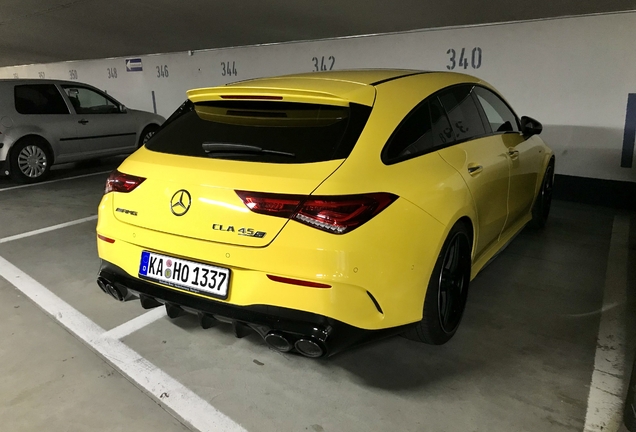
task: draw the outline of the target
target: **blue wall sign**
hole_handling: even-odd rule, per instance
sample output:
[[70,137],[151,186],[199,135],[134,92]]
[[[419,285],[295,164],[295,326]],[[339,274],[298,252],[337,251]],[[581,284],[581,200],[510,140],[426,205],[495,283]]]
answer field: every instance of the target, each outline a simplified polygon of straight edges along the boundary
[[130,58],[125,60],[127,73],[128,72],[139,72],[143,71],[142,59],[140,58]]

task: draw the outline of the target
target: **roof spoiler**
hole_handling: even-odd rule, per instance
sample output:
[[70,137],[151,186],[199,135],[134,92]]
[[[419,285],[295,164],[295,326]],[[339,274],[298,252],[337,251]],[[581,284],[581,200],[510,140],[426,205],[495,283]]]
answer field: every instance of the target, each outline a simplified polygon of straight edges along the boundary
[[202,102],[228,100],[243,100],[248,101],[267,100],[289,102],[295,102],[341,106],[349,106],[351,100],[326,92],[302,89],[293,89],[269,87],[245,86],[227,86],[223,87],[193,89],[186,92],[189,100],[195,103]]

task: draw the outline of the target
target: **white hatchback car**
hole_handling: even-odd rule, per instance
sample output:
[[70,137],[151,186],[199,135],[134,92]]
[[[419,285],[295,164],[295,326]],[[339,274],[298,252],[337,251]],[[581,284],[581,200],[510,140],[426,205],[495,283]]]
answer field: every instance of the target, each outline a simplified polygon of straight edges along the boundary
[[14,180],[24,183],[36,182],[45,178],[53,164],[64,163],[130,153],[146,142],[159,128],[165,119],[156,114],[126,108],[112,97],[90,85],[69,81],[25,79],[0,80],[0,173],[11,176]]

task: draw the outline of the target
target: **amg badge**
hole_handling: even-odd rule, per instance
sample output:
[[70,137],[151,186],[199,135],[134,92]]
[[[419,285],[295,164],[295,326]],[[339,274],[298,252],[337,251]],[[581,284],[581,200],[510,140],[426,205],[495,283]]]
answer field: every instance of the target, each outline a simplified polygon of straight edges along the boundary
[[131,215],[133,216],[137,216],[139,214],[135,211],[129,210],[121,208],[116,208],[116,212],[118,212]]

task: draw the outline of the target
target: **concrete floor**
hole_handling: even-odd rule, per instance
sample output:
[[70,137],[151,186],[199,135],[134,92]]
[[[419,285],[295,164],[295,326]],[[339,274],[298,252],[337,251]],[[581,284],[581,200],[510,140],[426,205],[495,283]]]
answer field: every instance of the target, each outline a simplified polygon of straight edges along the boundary
[[[124,343],[249,431],[546,431],[583,431],[590,383],[594,364],[610,242],[615,210],[555,201],[549,226],[543,231],[525,229],[506,250],[473,281],[464,320],[454,340],[441,347],[425,346],[396,336],[319,361],[270,351],[256,334],[236,340],[228,324],[204,331],[190,315],[172,321],[165,316],[122,339]],[[9,342],[0,345],[0,429],[13,431],[158,430],[186,430],[185,427],[4,280],[0,279],[0,340]],[[146,313],[137,302],[118,303],[100,291],[94,282],[99,263],[95,248],[94,220],[64,228],[0,244],[0,255],[106,330]],[[0,238],[95,215],[107,173],[1,192],[14,186],[0,178]],[[114,168],[116,160],[81,171],[58,170],[55,179]],[[629,256],[635,269],[636,256]]]
[[0,338],[3,342],[0,346],[0,417],[2,421],[1,429],[7,431],[149,431],[188,431],[185,427],[130,383],[120,374],[52,320],[4,280],[0,278]]

